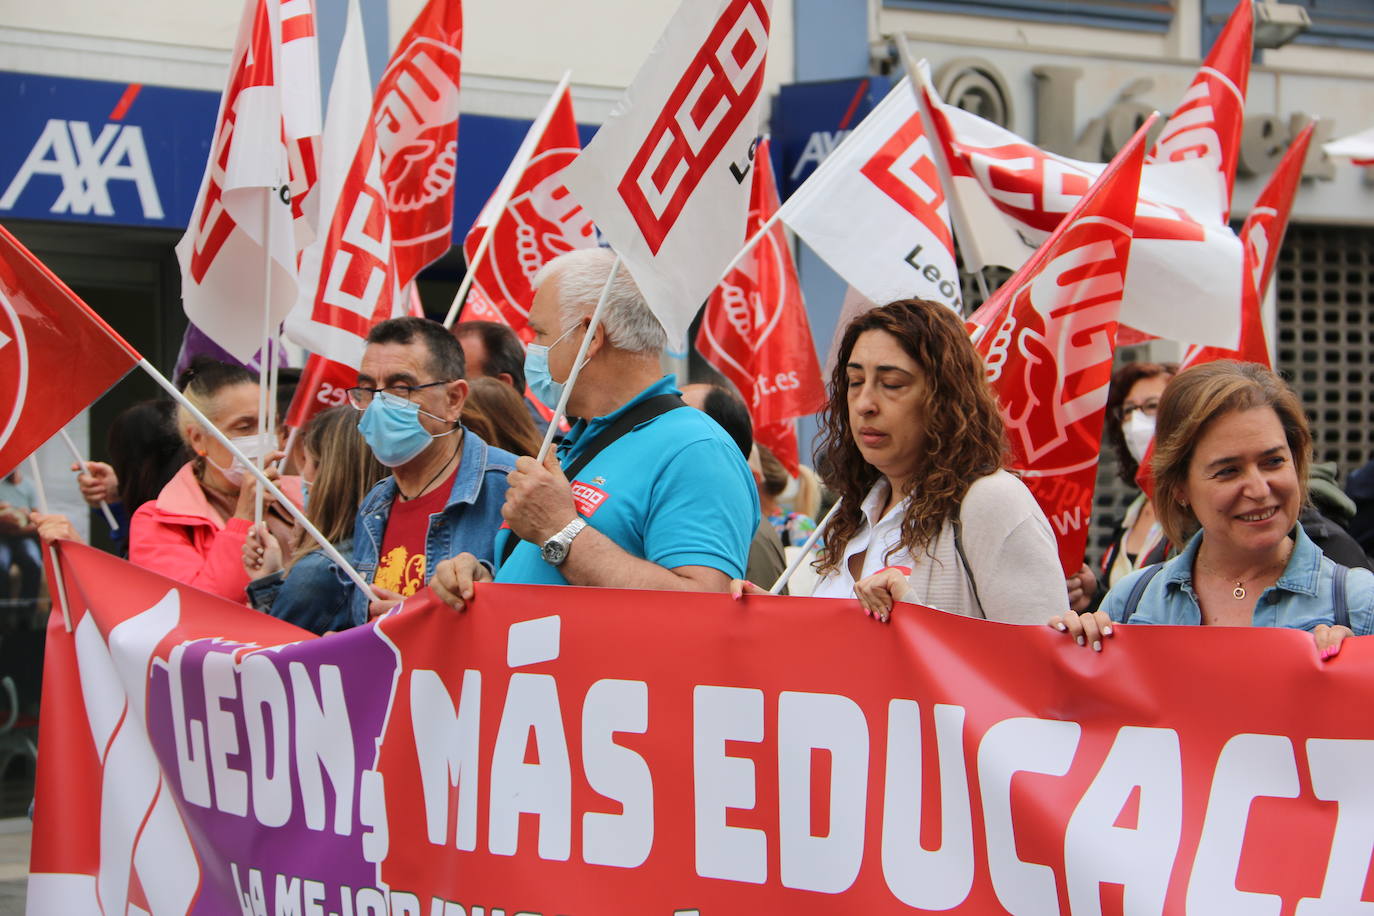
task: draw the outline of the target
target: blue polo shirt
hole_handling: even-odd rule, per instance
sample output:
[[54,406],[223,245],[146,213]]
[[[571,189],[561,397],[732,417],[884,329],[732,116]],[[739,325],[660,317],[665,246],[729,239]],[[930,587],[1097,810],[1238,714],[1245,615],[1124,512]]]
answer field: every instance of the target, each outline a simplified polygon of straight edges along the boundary
[[[685,407],[672,410],[639,424],[604,449],[571,482],[579,514],[594,528],[633,555],[670,569],[683,566],[703,566],[717,569],[733,578],[743,578],[750,543],[761,519],[756,485],[742,453],[721,427],[701,411]],[[565,468],[596,435],[634,405],[654,396],[677,392],[674,375],[664,376],[614,413],[575,424],[557,451]],[[497,582],[567,585],[561,573],[543,560],[538,546],[522,540],[496,572]],[[502,557],[512,533],[504,528],[497,537],[496,556]]]

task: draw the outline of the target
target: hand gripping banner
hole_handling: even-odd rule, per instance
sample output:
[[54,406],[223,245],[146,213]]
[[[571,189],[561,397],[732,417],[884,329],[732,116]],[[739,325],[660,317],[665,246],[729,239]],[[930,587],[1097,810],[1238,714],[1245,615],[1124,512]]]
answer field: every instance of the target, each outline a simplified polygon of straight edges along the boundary
[[867,620],[852,601],[485,585],[461,615],[422,593],[376,624],[321,638],[79,546],[60,544],[75,633],[50,626],[29,912],[461,916],[601,914],[1067,913],[1360,912],[1374,843],[1374,745],[1362,710],[1374,702],[1374,642],[1351,638],[1333,661],[1319,663],[1310,635],[1290,630],[1123,626],[1102,654],[1081,649],[1055,630],[984,622],[903,604],[888,626]]

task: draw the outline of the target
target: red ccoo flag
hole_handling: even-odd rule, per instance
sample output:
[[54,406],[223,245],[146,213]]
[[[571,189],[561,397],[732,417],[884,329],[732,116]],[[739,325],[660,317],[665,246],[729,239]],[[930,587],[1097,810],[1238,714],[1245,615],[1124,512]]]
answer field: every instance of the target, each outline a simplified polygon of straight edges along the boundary
[[[799,454],[792,419],[819,411],[825,403],[825,391],[795,267],[783,227],[775,224],[719,285],[708,300],[695,344],[699,352],[746,396],[757,442],[768,447],[794,477],[799,473]],[[769,156],[769,142],[765,139],[758,142],[745,237],[752,238],[778,209],[779,201]]]
[[[570,91],[565,85],[534,125],[513,160],[511,167],[477,218],[464,240],[464,253],[475,274],[462,318],[499,321],[508,325],[526,340],[530,339],[527,322],[533,295],[531,279],[544,264],[565,252],[597,245],[595,226],[564,185],[562,173],[581,151]],[[495,232],[483,258],[474,261],[483,238],[490,230]]]
[[1113,160],[1029,261],[991,297],[977,346],[987,363],[988,377],[996,392],[1012,446],[1013,464],[1053,524],[1066,577],[1081,567],[1084,557],[1112,361],[1136,213],[1145,136],[1153,117]]
[[4,476],[127,373],[142,357],[6,230],[0,226],[0,379],[6,380],[0,388],[0,476]]

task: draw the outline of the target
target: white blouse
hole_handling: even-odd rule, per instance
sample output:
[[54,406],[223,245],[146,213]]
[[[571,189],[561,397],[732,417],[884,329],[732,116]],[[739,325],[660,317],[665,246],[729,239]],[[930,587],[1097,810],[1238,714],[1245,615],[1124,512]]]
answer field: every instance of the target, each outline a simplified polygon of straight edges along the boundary
[[1002,469],[972,483],[960,507],[961,539],[968,570],[957,555],[953,522],[946,521],[930,550],[913,553],[901,543],[901,522],[909,500],[905,498],[879,517],[889,491],[886,479],[879,480],[861,504],[865,523],[844,548],[840,564],[817,582],[813,597],[853,598],[855,580],[849,569],[849,558],[864,553],[860,578],[865,578],[887,566],[905,566],[913,570],[908,578],[911,588],[903,600],[959,614],[1012,623],[1043,624],[1052,616],[1067,611],[1067,591],[1051,526],[1031,493],[1018,478]]

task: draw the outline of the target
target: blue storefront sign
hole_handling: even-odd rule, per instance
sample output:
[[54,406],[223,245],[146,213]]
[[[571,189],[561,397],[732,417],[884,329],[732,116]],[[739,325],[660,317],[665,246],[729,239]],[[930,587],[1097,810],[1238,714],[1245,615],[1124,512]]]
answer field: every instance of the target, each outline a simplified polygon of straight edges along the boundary
[[[17,218],[182,229],[189,221],[208,155],[220,99],[218,92],[0,72],[0,121],[7,125],[6,142],[0,145],[0,220]],[[459,242],[505,170],[529,126],[529,121],[465,114],[460,117],[454,231]],[[584,144],[596,128],[581,126]]]
[[773,146],[781,196],[785,199],[803,183],[821,162],[839,143],[882,99],[890,87],[891,81],[882,75],[857,78],[783,85],[774,106],[772,125]]

